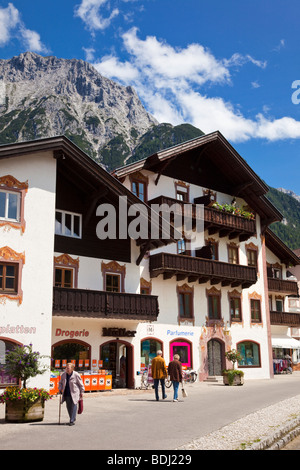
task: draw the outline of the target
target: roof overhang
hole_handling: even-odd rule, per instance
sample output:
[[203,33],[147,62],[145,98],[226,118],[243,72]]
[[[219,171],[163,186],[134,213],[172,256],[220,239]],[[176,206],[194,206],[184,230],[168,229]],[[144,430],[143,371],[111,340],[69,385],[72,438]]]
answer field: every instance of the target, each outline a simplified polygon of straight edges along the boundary
[[161,175],[165,175],[237,197],[243,198],[251,208],[259,214],[262,220],[262,231],[271,223],[282,220],[282,215],[265,196],[269,190],[268,186],[264,183],[219,131],[217,131],[158,152],[142,160],[115,170],[111,174],[122,181],[126,176],[141,170],[148,170],[157,174],[156,183]]
[[125,196],[127,197],[127,204],[128,208],[134,204],[142,204],[145,210],[148,226],[148,237],[145,239],[137,239],[136,242],[140,249],[141,253],[137,261],[139,263],[146,251],[176,242],[180,234],[171,225],[170,230],[170,237],[153,239],[151,237],[151,224],[157,225],[155,232],[160,234],[165,233],[163,229],[162,218],[160,215],[151,219],[151,208],[139,199],[120,182],[86,154],[65,136],[58,136],[38,140],[19,142],[10,144],[0,145],[0,159],[11,158],[52,151],[53,157],[57,159],[59,165],[66,165],[74,171],[82,172],[91,183],[96,190],[98,185],[106,187],[115,198]]
[[282,263],[286,264],[286,266],[295,266],[300,264],[300,258],[276,235],[269,227],[265,233],[265,239],[266,247],[279,258]]

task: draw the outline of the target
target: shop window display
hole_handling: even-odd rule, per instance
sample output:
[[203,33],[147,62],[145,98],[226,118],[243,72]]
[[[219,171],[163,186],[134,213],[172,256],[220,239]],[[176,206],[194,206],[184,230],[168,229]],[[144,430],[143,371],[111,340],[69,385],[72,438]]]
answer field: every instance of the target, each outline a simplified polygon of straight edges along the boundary
[[253,342],[247,341],[248,342],[243,342],[238,344],[237,348],[242,357],[242,360],[238,362],[239,367],[253,366],[260,367],[260,356],[259,345]]
[[0,388],[5,388],[9,385],[17,385],[17,379],[7,374],[5,370],[5,356],[7,352],[12,350],[14,348],[14,344],[13,343],[8,341],[0,340]]
[[90,363],[90,350],[89,346],[86,346],[82,344],[73,342],[69,342],[61,344],[54,346],[53,351],[53,365],[57,359],[61,361],[66,360],[67,362],[76,361],[76,371],[82,371],[91,367],[85,365],[85,360],[89,358],[89,365]]

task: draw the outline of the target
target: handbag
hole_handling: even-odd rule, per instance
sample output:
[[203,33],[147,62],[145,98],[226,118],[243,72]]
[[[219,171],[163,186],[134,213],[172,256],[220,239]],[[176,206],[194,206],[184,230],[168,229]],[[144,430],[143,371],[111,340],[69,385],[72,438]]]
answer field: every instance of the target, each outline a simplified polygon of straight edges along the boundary
[[185,398],[188,396],[187,392],[182,385],[182,397]]
[[78,402],[78,414],[82,414],[83,410],[83,399],[80,399]]

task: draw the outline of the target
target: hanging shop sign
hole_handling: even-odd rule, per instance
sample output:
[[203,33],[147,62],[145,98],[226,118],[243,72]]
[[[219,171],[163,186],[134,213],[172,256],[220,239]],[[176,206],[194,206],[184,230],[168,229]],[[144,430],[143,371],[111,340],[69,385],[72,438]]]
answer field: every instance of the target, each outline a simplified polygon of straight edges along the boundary
[[102,331],[102,336],[122,337],[134,337],[136,333],[136,331],[131,330],[127,330],[124,328],[118,328],[112,327],[114,328],[103,328]]

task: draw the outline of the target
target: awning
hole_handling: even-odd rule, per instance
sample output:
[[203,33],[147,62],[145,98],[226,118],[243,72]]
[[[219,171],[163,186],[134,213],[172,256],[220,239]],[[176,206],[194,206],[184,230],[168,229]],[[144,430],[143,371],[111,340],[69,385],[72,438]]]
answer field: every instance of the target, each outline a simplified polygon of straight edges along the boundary
[[294,349],[300,349],[300,341],[288,336],[272,336],[271,341],[272,339],[272,347],[275,348]]

